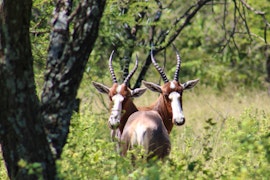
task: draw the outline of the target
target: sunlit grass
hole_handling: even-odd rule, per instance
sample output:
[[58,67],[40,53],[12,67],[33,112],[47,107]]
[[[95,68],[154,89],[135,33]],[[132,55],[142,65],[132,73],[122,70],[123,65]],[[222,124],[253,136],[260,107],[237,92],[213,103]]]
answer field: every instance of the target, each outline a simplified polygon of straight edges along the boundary
[[[170,136],[172,144],[172,150],[170,155],[164,162],[160,161],[149,163],[142,159],[138,158],[134,167],[129,159],[121,157],[115,150],[115,145],[110,139],[110,131],[107,124],[108,112],[104,105],[108,106],[108,97],[105,95],[101,95],[88,83],[87,88],[82,88],[78,95],[82,101],[79,114],[74,114],[71,123],[69,136],[62,157],[57,163],[60,176],[65,179],[180,179],[253,179],[270,178],[268,171],[270,163],[270,139],[270,124],[268,120],[270,115],[270,111],[269,107],[270,99],[266,91],[258,90],[248,91],[229,88],[221,92],[198,85],[192,90],[184,92],[183,99],[183,106],[186,119],[185,125],[179,127],[175,126]],[[159,95],[149,91],[140,98],[133,101],[139,106],[144,106],[152,104]],[[2,160],[0,168],[0,177],[7,179],[6,171]]]
[[[153,164],[149,164],[139,159],[135,167],[131,166],[130,159],[120,157],[114,150],[114,146],[110,141],[109,134],[110,132],[107,123],[108,112],[101,104],[108,102],[106,95],[100,96],[92,91],[91,100],[95,105],[89,103],[86,98],[81,101],[86,103],[80,107],[82,113],[90,114],[86,121],[85,116],[81,115],[76,121],[84,122],[80,125],[89,123],[99,130],[99,134],[93,133],[90,138],[94,143],[88,146],[86,141],[83,149],[88,149],[93,152],[89,154],[89,158],[96,157],[96,153],[99,152],[101,158],[100,163],[94,164],[88,163],[89,159],[84,161],[77,160],[81,163],[92,167],[92,171],[80,173],[86,180],[90,176],[103,179],[125,179],[128,177],[132,179],[147,178],[161,179],[176,178],[182,177],[186,179],[192,179],[197,178],[201,179],[229,177],[244,179],[254,177],[257,175],[251,164],[255,164],[261,172],[266,173],[267,165],[269,165],[266,156],[269,146],[267,142],[267,130],[270,126],[266,117],[269,117],[270,113],[268,106],[269,102],[269,98],[266,92],[262,91],[258,91],[246,92],[242,90],[225,90],[222,93],[208,88],[203,89],[198,86],[193,90],[185,92],[183,99],[184,105],[184,112],[187,119],[186,124],[180,127],[174,127],[171,134],[172,148],[171,154],[165,162],[159,161]],[[151,104],[159,95],[149,91],[134,102],[139,106],[143,106]],[[77,169],[73,171],[81,171],[81,168],[77,167],[72,163],[68,166],[70,159],[62,158],[65,160],[59,162],[62,171],[64,164],[66,169]],[[75,131],[69,135],[76,139],[76,132],[81,133],[78,126]],[[246,135],[248,138],[252,132],[254,138],[252,141],[245,141]],[[67,148],[63,156],[65,157],[69,150]],[[254,124],[258,124],[254,132]],[[69,179],[73,176],[65,176]],[[99,114],[97,119],[95,113]],[[251,142],[256,144],[249,144]]]

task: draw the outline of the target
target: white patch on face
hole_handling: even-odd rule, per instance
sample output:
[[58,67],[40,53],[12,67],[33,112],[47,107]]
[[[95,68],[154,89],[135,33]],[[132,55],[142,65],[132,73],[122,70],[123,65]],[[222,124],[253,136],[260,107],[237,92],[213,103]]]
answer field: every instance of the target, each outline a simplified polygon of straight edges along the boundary
[[170,82],[170,87],[171,89],[175,89],[176,86],[175,85],[173,82]]
[[184,124],[185,118],[181,107],[180,100],[180,94],[177,92],[173,92],[169,94],[169,98],[171,101],[172,112],[173,116],[173,120],[176,125],[180,125]]
[[117,94],[112,97],[113,105],[113,106],[111,110],[111,114],[109,118],[109,123],[110,125],[113,129],[118,127],[120,123],[122,108],[122,103],[124,99],[124,97],[120,94],[119,93],[121,90],[121,86],[118,86],[117,90]]
[[117,93],[119,94],[121,92],[122,86],[123,85],[119,85],[116,90]]

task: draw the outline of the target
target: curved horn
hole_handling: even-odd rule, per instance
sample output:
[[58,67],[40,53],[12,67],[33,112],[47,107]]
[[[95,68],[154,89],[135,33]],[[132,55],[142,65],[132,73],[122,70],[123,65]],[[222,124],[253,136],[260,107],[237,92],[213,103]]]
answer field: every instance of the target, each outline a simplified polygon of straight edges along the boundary
[[118,83],[115,75],[114,70],[112,66],[112,59],[114,52],[114,50],[113,50],[110,56],[109,61],[109,67],[110,73],[112,77],[112,79],[114,83]]
[[123,83],[126,85],[128,85],[128,83],[131,78],[134,74],[138,67],[138,57],[136,54],[136,58],[135,67],[133,69],[125,79]]
[[157,63],[155,59],[154,60],[153,52],[153,48],[151,48],[151,58],[152,62],[157,70],[160,74],[165,83],[169,82],[168,77],[167,79],[166,75],[159,65]]
[[179,74],[181,66],[181,60],[180,55],[177,49],[174,44],[172,44],[174,49],[176,52],[177,61],[176,70],[174,76],[174,80],[177,81],[178,81],[179,77]]

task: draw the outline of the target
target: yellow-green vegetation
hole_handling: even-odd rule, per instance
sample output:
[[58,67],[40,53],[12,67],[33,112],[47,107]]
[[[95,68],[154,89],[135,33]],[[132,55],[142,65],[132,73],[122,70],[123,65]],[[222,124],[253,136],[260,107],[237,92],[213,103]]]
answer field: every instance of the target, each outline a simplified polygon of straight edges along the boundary
[[[66,179],[177,179],[270,179],[269,169],[270,163],[270,122],[269,124],[270,111],[269,107],[270,99],[266,90],[254,90],[250,91],[243,89],[239,90],[232,86],[221,92],[203,86],[199,84],[192,90],[184,92],[183,106],[186,119],[186,124],[180,127],[175,126],[170,136],[172,143],[172,150],[170,156],[164,161],[156,161],[147,163],[144,159],[137,158],[135,167],[133,166],[129,157],[123,158],[115,152],[115,143],[110,140],[110,131],[107,125],[108,112],[102,102],[108,103],[107,97],[96,92],[89,82],[83,81],[79,94],[82,101],[80,113],[74,115],[71,122],[69,138],[63,152],[62,157],[57,163],[60,177]],[[157,94],[149,91],[134,102],[138,105],[146,105],[150,104],[157,98]],[[0,174],[1,179],[7,179],[6,170],[2,159]]]
[[[196,86],[194,90],[185,92],[184,97],[184,110],[187,120],[185,125],[180,127],[174,127],[170,137],[172,142],[172,150],[170,155],[164,162],[160,161],[147,163],[144,159],[138,158],[134,167],[129,157],[125,158],[119,156],[115,150],[115,143],[111,142],[110,137],[110,131],[107,125],[108,111],[102,105],[101,97],[96,93],[92,87],[87,90],[91,94],[84,96],[81,108],[81,114],[74,115],[72,122],[70,135],[61,160],[58,161],[58,169],[62,178],[69,179],[183,179],[266,179],[270,178],[269,168],[270,162],[270,135],[269,131],[270,125],[269,120],[270,111],[269,107],[270,99],[266,92],[257,90],[252,91],[238,90],[234,88],[228,89],[222,93],[218,93],[210,88],[205,89],[201,86]],[[158,95],[149,91],[139,99],[135,100],[137,105],[146,105],[152,103]],[[109,101],[106,96],[103,96],[105,103]]]
[[[121,52],[130,44],[123,36],[123,22],[134,26],[133,17],[139,7],[144,6],[146,1],[130,1],[140,6],[132,6],[127,15],[121,14],[116,0],[108,0],[108,4],[101,24],[99,36],[94,49],[90,56],[85,73],[78,95],[81,100],[80,113],[74,114],[71,123],[69,136],[61,158],[57,162],[59,177],[69,180],[108,179],[196,179],[270,179],[270,125],[269,121],[270,113],[270,98],[264,85],[265,71],[264,43],[262,39],[265,29],[261,18],[250,11],[242,10],[247,19],[252,39],[245,33],[238,32],[224,50],[220,52],[225,42],[221,43],[223,39],[228,39],[222,24],[224,20],[230,33],[233,20],[234,1],[229,1],[225,19],[223,1],[215,6],[208,6],[193,19],[193,23],[184,30],[174,43],[179,49],[183,62],[180,76],[189,79],[200,78],[200,82],[193,90],[185,92],[183,98],[183,107],[187,122],[181,127],[174,127],[170,136],[172,144],[172,150],[170,156],[164,161],[147,162],[143,159],[137,158],[135,167],[131,162],[130,157],[122,158],[115,150],[115,143],[111,141],[109,128],[107,124],[108,114],[108,98],[104,95],[99,94],[91,85],[92,80],[111,85],[107,63],[112,44],[118,45],[119,56],[123,56]],[[46,62],[50,28],[50,21],[54,4],[47,0],[34,0],[31,25],[31,40],[33,44],[33,51],[37,92],[40,97],[43,82],[43,73]],[[166,5],[173,1],[164,1],[163,7],[167,7],[163,17],[160,22],[156,24],[158,29],[170,28],[171,23],[189,6],[192,1],[174,1],[172,7]],[[146,19],[140,24],[145,26],[139,34],[132,60],[137,53],[140,61],[138,70],[142,66],[149,47],[140,43],[148,39],[149,25],[145,24],[150,19]],[[173,76],[175,68],[175,55],[170,46],[167,51],[166,72],[169,78]],[[154,102],[159,95],[149,91],[134,102],[139,106],[146,106]],[[264,11],[269,18],[269,6],[265,6],[267,0],[256,1],[251,0],[247,2],[256,9]],[[157,82],[159,77],[155,69],[151,66],[144,80]],[[8,179],[2,155],[0,157],[0,180]],[[117,77],[121,77],[120,58],[116,57],[114,61]],[[38,170],[39,164],[27,165],[23,159],[19,164],[29,166],[29,170]],[[165,61],[162,52],[156,56],[161,64]],[[139,72],[137,71],[130,83],[133,85]],[[155,8],[147,8],[152,12]],[[151,6],[157,4],[152,2]]]

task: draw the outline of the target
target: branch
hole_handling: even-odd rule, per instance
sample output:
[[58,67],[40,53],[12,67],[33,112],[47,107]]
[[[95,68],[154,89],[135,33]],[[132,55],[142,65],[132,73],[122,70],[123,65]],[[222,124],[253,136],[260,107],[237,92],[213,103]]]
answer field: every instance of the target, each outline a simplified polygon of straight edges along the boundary
[[[164,45],[157,48],[157,52],[158,52],[169,46],[177,37],[182,31],[185,27],[189,25],[191,21],[199,11],[204,6],[209,2],[213,0],[199,0],[196,4],[192,5],[184,14],[184,15],[179,18],[177,18],[175,22],[172,24],[177,28],[171,37],[169,37],[168,43],[167,43]],[[183,19],[185,19],[183,23],[182,24],[178,26],[178,23]],[[161,45],[161,42],[160,43]]]
[[[155,26],[151,26],[150,41],[150,45],[152,44],[155,46],[162,44],[166,39],[168,35],[168,32],[173,30],[176,26],[176,29],[174,33],[171,37],[168,38],[168,42],[164,45],[162,45],[155,49],[153,52],[154,55],[166,48],[171,44],[182,31],[185,27],[189,25],[192,19],[199,11],[199,10],[209,2],[213,0],[199,0],[196,4],[192,5],[184,14],[184,15],[176,19],[174,23],[172,24],[172,28],[168,30],[164,30],[157,39],[155,43],[153,41]],[[151,63],[151,61],[150,50],[149,53],[144,64],[142,69],[137,79],[133,88],[137,88],[141,86],[141,82],[145,76],[148,69]],[[159,20],[160,16],[162,15],[161,12],[157,11],[157,15],[160,15],[155,19]],[[183,19],[185,19],[184,23],[178,26],[179,22]],[[155,1],[159,3],[161,1]],[[162,8],[162,5],[158,7]]]
[[[232,29],[229,34],[229,36],[227,39],[226,23],[227,6],[227,3],[225,3],[223,17],[223,22],[222,26],[224,30],[225,36],[224,34],[225,43],[222,45],[220,50],[219,51],[219,52],[223,52],[224,50],[228,45],[231,41],[232,39],[234,43],[235,42],[234,39],[234,35],[236,31],[237,19],[237,13],[238,11],[240,15],[241,14],[239,8],[237,6],[236,1],[232,1],[234,2],[234,6],[233,21],[233,25]],[[241,18],[245,20],[243,21],[246,22],[245,19],[246,18]],[[245,22],[246,27],[248,28],[247,24]],[[236,44],[235,45],[237,48]]]
[[264,40],[266,44],[268,44],[267,41],[266,34],[268,33],[266,33],[268,28],[270,28],[270,24],[267,19],[265,15],[266,15],[266,13],[262,11],[258,10],[257,10],[248,4],[244,0],[240,0],[240,1],[242,4],[244,6],[249,10],[253,12],[257,15],[261,16],[265,24]]
[[[145,18],[146,14],[146,11],[147,7],[139,12],[138,13],[134,18],[135,23],[134,26],[130,26],[127,22],[125,23],[123,23],[123,27],[124,31],[123,35],[125,38],[126,39],[124,47],[124,54],[122,58],[120,59],[121,71],[123,72],[122,75],[121,79],[122,81],[128,76],[129,72],[129,68],[131,60],[132,53],[134,50],[135,45],[134,47],[135,42],[137,39],[137,33],[142,27],[140,24],[141,20]],[[129,9],[128,7],[127,9],[128,3],[124,5],[126,6],[120,8],[121,14],[127,14]],[[127,85],[130,86],[130,84]]]
[[[144,78],[149,67],[151,63],[150,53],[149,53],[147,58],[138,77],[132,89],[133,89],[137,88],[141,86],[141,82]],[[156,2],[159,8],[156,12],[154,18],[153,22],[158,22],[160,19],[162,15],[162,3],[158,0],[156,0]],[[152,43],[153,43],[155,34],[155,25],[152,25],[150,29],[149,36],[149,43],[150,47]],[[154,53],[155,55],[155,52]]]
[[[153,22],[157,22],[159,21],[162,15],[162,3],[158,0],[156,0],[157,4],[159,8],[155,14]],[[149,38],[149,45],[151,45],[153,43],[155,34],[155,30],[156,26],[154,25],[153,25],[150,27]],[[154,24],[156,23],[152,23]]]
[[264,17],[265,13],[264,12],[257,10],[256,10],[245,2],[244,0],[240,0],[245,7],[249,10],[254,12],[255,14],[259,15],[263,15]]

